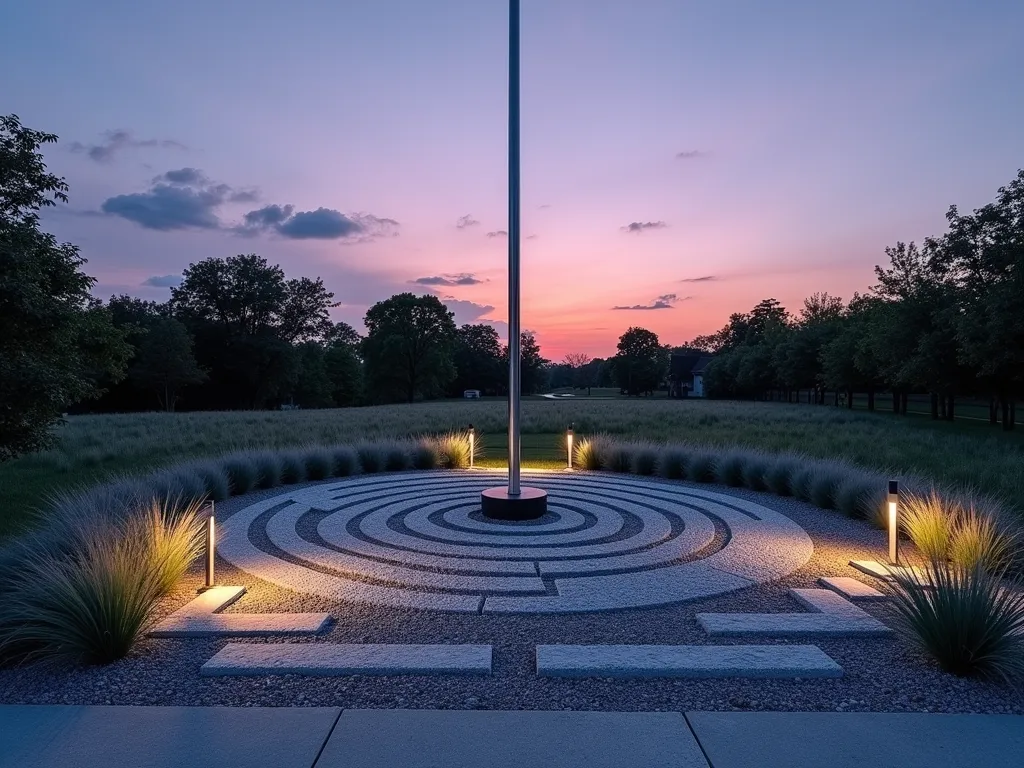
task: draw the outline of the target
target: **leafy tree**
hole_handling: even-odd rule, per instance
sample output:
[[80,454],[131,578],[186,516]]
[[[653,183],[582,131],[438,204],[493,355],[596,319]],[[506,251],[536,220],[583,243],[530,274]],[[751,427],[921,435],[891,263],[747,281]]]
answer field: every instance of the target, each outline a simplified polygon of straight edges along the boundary
[[591,388],[593,385],[595,369],[590,366],[592,359],[588,354],[580,352],[575,353],[567,353],[564,359],[567,366],[571,369],[572,377],[572,387],[580,389],[587,388],[589,397]]
[[199,368],[192,351],[193,341],[184,325],[176,319],[168,317],[157,317],[148,323],[128,374],[138,385],[154,391],[160,405],[166,411],[174,412],[181,388],[200,383],[206,379],[206,373]]
[[453,359],[456,370],[456,376],[449,389],[450,395],[461,396],[466,389],[475,389],[491,393],[498,393],[505,385],[505,378],[503,374],[504,358],[504,351],[497,332],[492,326],[485,324],[466,324],[457,329],[453,349]]
[[171,291],[170,307],[176,317],[184,322],[195,338],[196,356],[201,366],[209,372],[210,382],[204,389],[205,406],[210,407],[243,407],[260,408],[288,393],[300,375],[300,356],[295,345],[308,341],[322,342],[336,331],[327,314],[334,294],[325,290],[321,280],[305,278],[287,280],[281,268],[254,254],[223,258],[211,258],[192,264],[184,271],[182,283]]
[[298,358],[298,374],[291,390],[291,403],[306,408],[321,408],[334,406],[334,385],[328,372],[324,347],[316,342],[308,341],[297,345],[296,350]]
[[358,355],[358,347],[351,344],[335,342],[326,348],[323,359],[324,371],[330,384],[331,402],[338,407],[346,407],[358,404],[363,395],[363,372],[362,363]]
[[412,403],[419,397],[427,398],[441,394],[456,375],[453,359],[453,349],[456,333],[453,315],[436,296],[416,296],[411,293],[401,293],[374,305],[367,311],[364,321],[369,333],[362,344],[368,389],[374,399],[391,400],[402,399]]
[[17,115],[0,116],[0,329],[0,462],[53,444],[52,430],[68,405],[102,394],[101,380],[122,378],[130,349],[111,321],[110,313],[89,295],[95,280],[80,271],[85,262],[73,244],[59,244],[53,236],[39,230],[38,210],[67,200],[67,186],[63,179],[48,173],[39,148],[58,137],[23,127]]
[[[524,331],[521,335],[520,350],[520,385],[522,394],[534,394],[541,391],[547,383],[548,379],[547,367],[550,362],[542,356],[540,348],[533,334]],[[508,352],[506,347],[505,356],[507,361]]]
[[657,334],[644,328],[632,327],[621,335],[617,347],[617,353],[611,360],[620,390],[630,395],[637,395],[641,393],[651,393],[663,382],[668,366],[668,355],[660,343]]
[[939,245],[951,277],[961,289],[962,308],[953,321],[962,358],[977,374],[1001,404],[1003,429],[1013,429],[1015,422],[1015,399],[1024,389],[1024,315],[1021,298],[1024,294],[1024,170],[1019,170],[1011,183],[999,189],[995,202],[987,204],[970,215],[960,215],[955,205],[946,213],[950,229]]

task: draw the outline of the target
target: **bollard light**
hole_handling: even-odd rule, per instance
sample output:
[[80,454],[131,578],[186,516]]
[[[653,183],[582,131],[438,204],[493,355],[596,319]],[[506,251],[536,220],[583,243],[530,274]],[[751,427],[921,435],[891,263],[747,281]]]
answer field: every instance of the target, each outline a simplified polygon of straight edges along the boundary
[[475,431],[473,426],[471,423],[468,428],[469,450],[469,468],[474,468],[475,444]]
[[208,513],[206,521],[206,529],[205,588],[208,589],[215,586],[215,566],[216,544],[215,517],[215,507],[213,501],[209,501],[207,507]]
[[898,507],[899,499],[899,481],[891,480],[888,485],[888,517],[889,539],[889,559],[891,565],[899,565],[899,511]]
[[573,424],[571,423],[567,431],[566,442],[567,440],[567,467],[570,471],[573,467],[573,451],[574,433]]

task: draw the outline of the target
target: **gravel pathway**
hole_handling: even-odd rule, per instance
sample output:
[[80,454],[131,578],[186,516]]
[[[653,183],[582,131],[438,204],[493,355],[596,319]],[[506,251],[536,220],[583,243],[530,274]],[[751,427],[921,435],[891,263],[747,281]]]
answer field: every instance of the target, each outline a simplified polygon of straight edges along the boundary
[[[847,566],[849,559],[878,559],[884,555],[884,534],[866,524],[798,501],[712,485],[711,490],[747,499],[787,515],[806,530],[816,546],[810,562],[785,578],[734,593],[668,607],[625,610],[611,613],[503,615],[444,613],[341,603],[282,590],[219,561],[218,583],[246,585],[248,594],[227,610],[241,612],[328,611],[337,619],[329,632],[315,639],[268,640],[274,642],[426,643],[484,643],[494,645],[493,677],[423,676],[316,678],[277,676],[262,678],[200,678],[198,668],[229,640],[145,639],[129,657],[106,667],[78,667],[49,663],[0,670],[0,703],[279,706],[336,706],[348,708],[538,709],[641,711],[718,710],[899,711],[1024,714],[1024,695],[1009,687],[947,675],[899,638],[812,640],[844,668],[844,678],[796,680],[628,680],[540,678],[534,673],[534,647],[539,644],[706,644],[711,642],[693,618],[698,612],[765,612],[802,610],[787,593],[791,587],[816,587],[819,576],[855,576],[877,587],[877,583]],[[191,600],[203,579],[199,566],[160,608],[163,615]],[[253,502],[283,492],[277,488],[220,503],[217,517],[224,518]],[[859,603],[866,610],[892,627],[891,608],[884,604]],[[268,642],[247,637],[244,642]]]

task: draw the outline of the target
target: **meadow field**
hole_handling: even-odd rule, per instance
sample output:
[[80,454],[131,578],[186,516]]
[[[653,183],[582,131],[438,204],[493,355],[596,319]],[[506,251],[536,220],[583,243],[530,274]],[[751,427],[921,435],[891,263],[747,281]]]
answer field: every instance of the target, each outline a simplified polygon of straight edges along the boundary
[[[579,398],[558,400],[532,399],[523,402],[523,454],[526,465],[559,466],[564,462],[564,431],[571,422],[580,436],[604,433],[642,440],[748,446],[771,451],[794,451],[821,458],[840,457],[867,468],[913,473],[947,486],[971,486],[1024,512],[1024,434],[994,430],[979,422],[954,424],[820,406],[692,400]],[[441,433],[474,425],[483,445],[483,464],[503,467],[507,449],[504,401],[444,401],[419,404],[325,410],[153,413],[70,417],[60,430],[55,448],[0,465],[0,537],[29,524],[33,512],[48,495],[63,489],[91,485],[115,475],[138,473],[200,457],[216,456],[239,448],[300,446]]]

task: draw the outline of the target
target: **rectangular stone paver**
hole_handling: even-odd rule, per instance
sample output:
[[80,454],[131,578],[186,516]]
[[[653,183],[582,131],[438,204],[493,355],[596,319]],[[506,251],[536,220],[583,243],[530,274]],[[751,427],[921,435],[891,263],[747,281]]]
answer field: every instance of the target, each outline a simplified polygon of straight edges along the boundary
[[204,676],[250,676],[287,674],[313,676],[379,675],[492,674],[492,649],[490,645],[404,645],[304,643],[262,644],[232,643],[227,645],[201,667],[200,674]]
[[273,634],[278,635],[314,634],[323,630],[330,624],[331,616],[327,613],[283,613],[281,614],[211,614],[203,616],[172,616],[158,624],[149,634],[154,637],[197,637],[213,635],[251,636]]
[[696,712],[685,715],[713,768],[949,768],[1007,768],[1021,765],[1024,759],[1024,717],[1009,715],[970,715],[917,713],[715,712]]
[[701,562],[692,562],[644,571],[554,580],[558,595],[516,597],[510,596],[486,596],[482,613],[531,613],[616,610],[686,601],[706,596],[710,592],[723,592],[740,589],[752,585],[748,579],[706,567]]
[[193,615],[212,614],[225,608],[235,602],[245,594],[246,590],[245,586],[215,586],[201,592],[192,600],[173,613],[180,615]]
[[268,768],[311,768],[340,715],[339,708],[266,708],[127,706],[8,706],[0,706],[0,768]]
[[839,665],[815,645],[731,645],[713,646],[627,645],[549,645],[536,648],[537,675],[561,677],[592,677],[647,678],[655,677],[704,678],[743,677],[752,678],[839,677],[844,673]]
[[845,637],[878,636],[890,634],[892,630],[863,610],[834,592],[823,589],[791,589],[789,594],[813,613],[787,613],[767,614],[745,613],[698,613],[696,617],[704,630],[711,636],[768,636],[775,637],[798,636],[824,636]]
[[838,593],[849,600],[870,601],[885,600],[887,595],[860,581],[850,577],[823,577],[818,580],[820,584]]
[[343,713],[315,768],[709,768],[681,713],[534,711],[347,710]]
[[863,560],[850,560],[849,565],[866,574],[885,581],[894,581],[893,571],[915,576],[923,584],[928,584],[927,573],[923,568],[915,566],[892,566],[875,561]]

